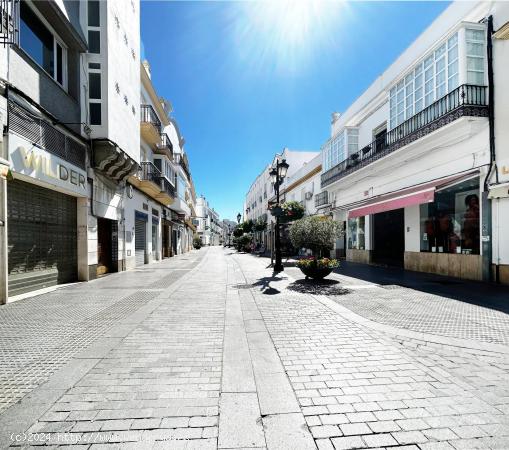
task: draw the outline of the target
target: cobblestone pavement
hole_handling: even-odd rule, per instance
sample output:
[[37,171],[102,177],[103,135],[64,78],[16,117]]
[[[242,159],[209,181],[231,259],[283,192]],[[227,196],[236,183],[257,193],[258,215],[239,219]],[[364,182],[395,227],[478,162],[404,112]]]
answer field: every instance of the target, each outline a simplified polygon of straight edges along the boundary
[[[99,280],[107,304],[88,314],[89,321],[111,320],[107,328],[96,328],[96,340],[67,355],[67,360],[47,380],[0,414],[0,447],[73,446],[80,448],[257,449],[286,450],[369,448],[403,448],[408,450],[481,448],[501,450],[509,448],[509,354],[476,349],[441,346],[435,348],[404,343],[390,335],[364,326],[343,315],[335,302],[294,290],[294,281],[284,276],[272,277],[265,260],[215,247],[203,249],[180,261],[182,271],[170,261]],[[66,303],[67,317],[61,311],[64,298],[49,303],[52,293],[40,298],[26,300],[25,315],[46,300],[50,306],[38,333],[50,335],[56,321],[82,314],[79,300]],[[98,288],[92,283],[67,288],[68,296],[92,297]],[[34,333],[33,341],[18,342],[20,351],[28,353],[37,341]],[[36,370],[40,360],[25,361],[23,374]],[[122,305],[142,292],[136,308]],[[76,335],[85,339],[87,332],[78,330],[79,321],[75,321]],[[59,354],[56,343],[48,354]],[[111,313],[109,308],[117,304],[119,312]],[[23,334],[24,322],[20,322],[17,332]]]
[[[414,348],[401,344],[389,335],[366,328],[346,319],[309,295],[299,294],[290,288],[295,281],[282,278],[260,277],[267,260],[244,255],[236,255],[232,258],[241,266],[269,331],[319,449],[382,448],[400,447],[410,449],[509,449],[509,359],[507,355],[442,346],[436,348],[422,347]],[[378,294],[392,292],[379,289],[366,294],[374,301],[379,302]],[[351,294],[352,298],[364,291],[360,289]]]
[[124,273],[113,274],[89,283],[83,283],[67,286],[45,294],[21,300],[0,307],[0,413],[18,401],[37,386],[47,380],[50,375],[69,361],[72,357],[95,341],[118,321],[130,315],[154,297],[153,287],[160,289],[170,285],[199,262],[201,255],[197,253],[190,253],[143,268]]
[[[442,295],[438,295],[395,284],[387,285],[380,285],[335,273],[330,275],[329,279],[338,281],[350,292],[339,295],[330,294],[330,298],[359,315],[376,322],[396,327],[420,332],[461,339],[471,339],[483,342],[509,345],[509,303],[505,302],[505,312],[489,306],[459,300]],[[300,278],[301,274],[299,269],[291,268],[287,270],[293,277]],[[509,299],[509,289],[507,289],[507,299]]]

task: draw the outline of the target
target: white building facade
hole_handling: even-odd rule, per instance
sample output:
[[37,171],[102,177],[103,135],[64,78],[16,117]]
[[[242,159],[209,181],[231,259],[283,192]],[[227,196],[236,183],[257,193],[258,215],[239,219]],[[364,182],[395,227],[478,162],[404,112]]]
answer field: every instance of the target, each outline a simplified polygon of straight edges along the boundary
[[[501,82],[507,74],[504,68],[509,58],[508,42],[491,35],[491,27],[498,31],[509,19],[509,5],[501,2],[485,3],[455,2],[341,115],[333,114],[331,137],[322,147],[323,172],[321,176],[322,197],[327,197],[326,210],[343,223],[347,231],[345,241],[336,243],[337,254],[346,251],[347,260],[399,266],[409,269],[477,280],[494,278],[508,283],[509,242],[501,238],[509,232],[506,217],[509,208],[506,190],[498,188],[507,181],[503,163],[508,162],[507,135],[508,95]],[[490,108],[490,92],[497,100],[494,112]],[[492,199],[495,189],[499,198]],[[489,139],[492,131],[495,139]]]
[[209,203],[204,196],[197,197],[196,206],[196,213],[197,235],[201,238],[202,244],[208,246],[221,245],[223,241],[223,225],[220,220],[219,214],[209,205]]
[[0,177],[0,303],[5,303],[9,297],[52,285],[86,279],[87,265],[87,236],[79,232],[81,225],[87,223],[87,201],[89,186],[87,168],[90,155],[86,130],[81,124],[81,92],[82,82],[80,63],[88,44],[82,28],[83,15],[78,2],[2,2],[0,9],[3,24],[0,49],[0,117],[4,132],[0,138],[0,157],[3,162]]

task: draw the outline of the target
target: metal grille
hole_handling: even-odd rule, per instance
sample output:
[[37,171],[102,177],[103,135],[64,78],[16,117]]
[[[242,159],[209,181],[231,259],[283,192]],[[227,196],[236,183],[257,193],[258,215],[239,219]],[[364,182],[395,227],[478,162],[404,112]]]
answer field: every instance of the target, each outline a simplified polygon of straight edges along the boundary
[[76,199],[72,197],[34,185],[15,180],[8,183],[8,262],[9,284],[13,284],[13,290],[18,289],[25,291],[31,290],[30,286],[62,283],[77,280],[77,214]]
[[20,17],[19,10],[19,0],[0,0],[0,42],[4,45],[19,45],[19,21]]
[[34,116],[20,106],[13,102],[9,102],[9,130],[23,137],[35,145],[83,169],[86,169],[86,153],[87,147],[60,131],[48,122]]
[[335,182],[347,175],[432,132],[461,117],[487,117],[488,111],[487,88],[483,86],[469,85],[462,85],[416,114],[389,132],[375,139],[371,144],[367,145],[321,175],[321,184],[322,188]]
[[136,266],[143,265],[145,261],[146,234],[146,222],[137,218],[135,221],[135,254]]

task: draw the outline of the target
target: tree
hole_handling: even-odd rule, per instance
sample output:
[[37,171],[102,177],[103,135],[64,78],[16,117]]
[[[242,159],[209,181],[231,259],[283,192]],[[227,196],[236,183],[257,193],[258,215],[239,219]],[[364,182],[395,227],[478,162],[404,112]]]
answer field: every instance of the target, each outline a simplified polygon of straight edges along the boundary
[[194,235],[193,240],[193,246],[195,249],[199,249],[201,248],[203,244],[200,236],[198,235]]
[[306,248],[311,250],[316,257],[323,257],[326,252],[333,249],[335,240],[342,235],[343,231],[342,227],[340,223],[329,218],[321,216],[309,216],[296,221],[290,226],[289,232],[290,240],[295,248]]

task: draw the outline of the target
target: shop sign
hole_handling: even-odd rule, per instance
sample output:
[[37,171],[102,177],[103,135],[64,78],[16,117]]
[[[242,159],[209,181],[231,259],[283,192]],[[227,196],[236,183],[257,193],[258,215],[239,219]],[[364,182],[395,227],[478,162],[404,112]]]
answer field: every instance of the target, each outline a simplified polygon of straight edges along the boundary
[[86,172],[70,163],[32,144],[28,141],[14,134],[9,134],[9,154],[12,172],[29,177],[58,188],[72,192],[78,195],[87,195],[86,176]]

